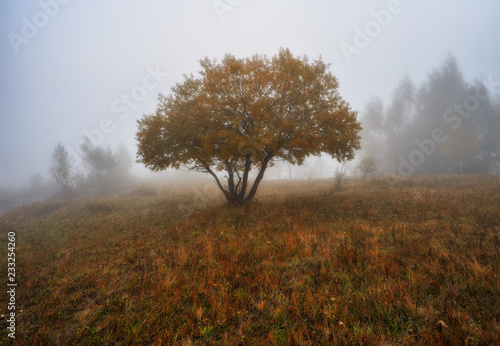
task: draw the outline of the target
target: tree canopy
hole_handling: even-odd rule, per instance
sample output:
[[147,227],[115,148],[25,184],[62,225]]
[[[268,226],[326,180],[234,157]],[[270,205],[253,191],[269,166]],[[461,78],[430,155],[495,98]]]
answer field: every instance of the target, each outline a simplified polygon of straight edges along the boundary
[[[359,147],[359,132],[361,128],[357,120],[357,115],[338,93],[338,82],[321,58],[310,62],[307,57],[294,57],[288,49],[281,49],[278,54],[270,58],[260,55],[240,59],[228,54],[220,62],[206,58],[200,61],[201,69],[198,77],[185,75],[184,80],[173,87],[170,96],[160,95],[157,109],[154,114],[146,115],[138,121],[138,161],[154,171],[183,167],[211,174],[230,203],[242,203],[253,198],[266,169],[275,160],[282,160],[295,164],[302,164],[306,157],[324,152],[341,161],[353,158],[355,150]],[[249,173],[254,168],[258,172],[251,187],[249,187]],[[225,171],[226,182],[222,182],[216,173]]]

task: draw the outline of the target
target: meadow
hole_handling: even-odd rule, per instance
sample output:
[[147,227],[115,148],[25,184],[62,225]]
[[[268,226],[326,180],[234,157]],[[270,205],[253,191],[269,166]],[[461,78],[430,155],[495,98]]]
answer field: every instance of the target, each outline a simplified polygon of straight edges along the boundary
[[[337,191],[332,180],[304,181],[264,181],[254,203],[243,207],[228,207],[215,186],[201,184],[143,185],[122,195],[65,202],[55,199],[10,211],[0,218],[1,276],[7,280],[7,232],[15,232],[18,286],[16,343],[24,345],[77,344],[209,345],[215,344],[274,345],[360,344],[387,345],[411,344],[476,345],[500,344],[500,176],[449,176],[405,179],[385,178],[348,182]],[[0,335],[2,342],[8,341],[5,317],[8,297],[5,292],[0,295]]]

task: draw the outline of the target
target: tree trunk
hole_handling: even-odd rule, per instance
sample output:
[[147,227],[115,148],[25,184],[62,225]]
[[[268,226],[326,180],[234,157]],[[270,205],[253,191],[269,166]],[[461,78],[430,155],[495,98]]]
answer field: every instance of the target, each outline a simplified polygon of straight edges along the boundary
[[256,193],[258,187],[264,175],[264,173],[270,160],[271,160],[272,156],[271,154],[268,154],[263,161],[262,166],[247,197],[245,198],[245,202],[249,202],[252,200]]
[[224,194],[227,200],[229,201],[229,196],[230,198],[228,191],[226,191],[220,182],[220,181],[215,173],[207,166],[205,169],[209,174],[213,176],[216,181],[217,184],[219,188]]
[[[269,163],[273,156],[269,153],[263,161],[261,168],[247,196],[245,196],[248,185],[248,177],[252,162],[250,156],[247,156],[245,163],[245,168],[240,182],[236,186],[234,183],[234,172],[232,168],[231,163],[227,161],[225,162],[227,174],[228,186],[227,190],[224,188],[216,174],[208,167],[204,167],[207,172],[214,177],[219,188],[224,194],[228,203],[234,205],[242,205],[251,201],[255,195],[258,187],[263,177]],[[238,191],[238,187],[241,182],[240,192]]]
[[252,161],[249,155],[246,158],[245,165],[245,169],[243,175],[242,185],[241,190],[239,194],[242,199],[246,198],[245,197],[247,187],[248,183],[248,177]]
[[226,161],[225,163],[228,176],[227,178],[228,182],[228,194],[227,198],[228,202],[233,203],[237,202],[238,198],[238,195],[235,187],[234,180],[234,174],[233,170],[229,161]]

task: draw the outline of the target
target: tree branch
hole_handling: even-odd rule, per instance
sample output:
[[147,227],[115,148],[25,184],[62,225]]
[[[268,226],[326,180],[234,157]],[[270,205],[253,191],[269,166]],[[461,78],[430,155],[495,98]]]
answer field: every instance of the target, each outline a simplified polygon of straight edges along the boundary
[[205,166],[204,169],[205,167],[206,172],[213,176],[216,181],[217,184],[220,189],[224,194],[227,200],[229,200],[229,193],[222,185],[219,179],[213,170],[211,170],[209,166]]
[[238,178],[238,181],[235,187],[235,193],[238,194],[238,189],[242,180],[241,176],[237,168],[235,168],[235,171]]

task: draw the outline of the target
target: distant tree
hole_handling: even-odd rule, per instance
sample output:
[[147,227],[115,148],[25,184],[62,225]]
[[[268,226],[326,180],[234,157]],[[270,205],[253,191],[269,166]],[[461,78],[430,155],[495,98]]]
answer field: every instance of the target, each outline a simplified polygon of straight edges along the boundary
[[[439,68],[435,68],[429,76],[427,80],[421,88],[418,95],[418,108],[415,122],[411,123],[412,131],[408,138],[413,144],[415,140],[420,140],[431,137],[432,131],[437,128],[445,128],[447,125],[443,119],[444,114],[463,97],[467,94],[467,85],[459,68],[455,57],[450,53]],[[449,171],[454,169],[456,163],[448,161],[442,150],[437,150],[431,155],[426,155],[424,163],[418,167],[418,172],[434,174]],[[409,153],[416,148],[414,144],[409,147],[409,152],[404,156],[408,157]]]
[[58,144],[52,153],[52,164],[50,168],[50,173],[58,185],[60,185],[65,191],[71,187],[71,167],[69,155],[66,149],[62,144]]
[[41,194],[43,187],[44,183],[44,179],[43,178],[40,174],[35,174],[37,175],[32,176],[30,180],[30,188],[33,195],[38,196]]
[[471,163],[477,163],[477,156],[479,152],[479,141],[477,129],[474,124],[473,120],[469,118],[470,119],[464,119],[460,127],[454,130],[448,126],[447,131],[447,139],[440,149],[440,151],[448,161],[447,165],[453,172],[462,174],[465,173],[470,173],[469,167],[471,167]]
[[367,176],[377,171],[377,162],[375,158],[371,157],[365,157],[360,160],[360,161],[356,167],[363,181],[365,180]]
[[115,188],[117,189],[125,187],[131,183],[133,179],[133,177],[130,172],[134,162],[132,157],[129,152],[123,144],[120,144],[114,153],[114,156],[116,160],[116,164],[109,170],[106,181],[110,188]]
[[468,95],[485,95],[478,105],[478,109],[474,112],[474,116],[468,119],[473,121],[477,129],[478,141],[479,148],[476,160],[471,160],[467,171],[476,172],[490,172],[495,171],[496,167],[500,164],[500,109],[496,103],[497,97],[488,90],[482,81],[476,81],[469,92]]
[[347,172],[347,166],[346,161],[342,161],[337,167],[334,177],[335,187],[338,191],[340,189],[343,181],[343,179]]
[[[228,53],[221,62],[207,58],[201,61],[201,77],[185,76],[183,82],[175,85],[170,96],[161,96],[156,113],[144,117],[138,121],[138,160],[153,170],[184,167],[212,175],[229,203],[241,204],[252,200],[267,168],[277,159],[301,165],[306,157],[324,152],[341,161],[353,158],[355,150],[359,147],[359,136],[360,126],[356,118],[356,114],[338,93],[338,82],[321,59],[309,62],[307,57],[294,57],[288,49],[281,49],[277,55],[269,59],[265,56],[255,55],[250,58],[238,59]],[[253,186],[249,184],[249,174],[252,168],[258,170]],[[216,171],[225,171],[226,184],[221,183]]]
[[94,145],[86,136],[80,146],[80,150],[82,154],[82,159],[85,163],[89,171],[89,179],[92,185],[97,186],[101,184],[104,178],[108,175],[112,168],[118,164],[118,160],[110,148],[105,149]]
[[131,169],[133,166],[134,162],[132,157],[129,152],[123,144],[120,144],[116,150],[115,152],[115,156],[117,163],[117,168],[123,173],[128,173]]
[[373,97],[366,105],[365,111],[362,115],[362,123],[363,129],[361,132],[361,146],[363,155],[372,157],[379,161],[382,159],[386,133],[384,127],[385,117],[383,101],[379,98]]
[[406,126],[413,120],[416,109],[416,88],[409,76],[405,74],[395,89],[392,96],[392,101],[386,115],[385,119],[384,127],[388,129],[395,134],[402,135],[403,132]]
[[385,148],[382,160],[379,159],[376,161],[385,163],[385,171],[396,172],[399,164],[398,157],[402,155],[404,156],[408,153],[408,148],[413,148],[413,143],[411,133],[412,129],[409,125],[415,120],[416,104],[416,88],[412,81],[408,75],[404,75],[394,90],[391,103],[387,110],[384,120],[383,128],[385,133],[384,140],[384,146]]

